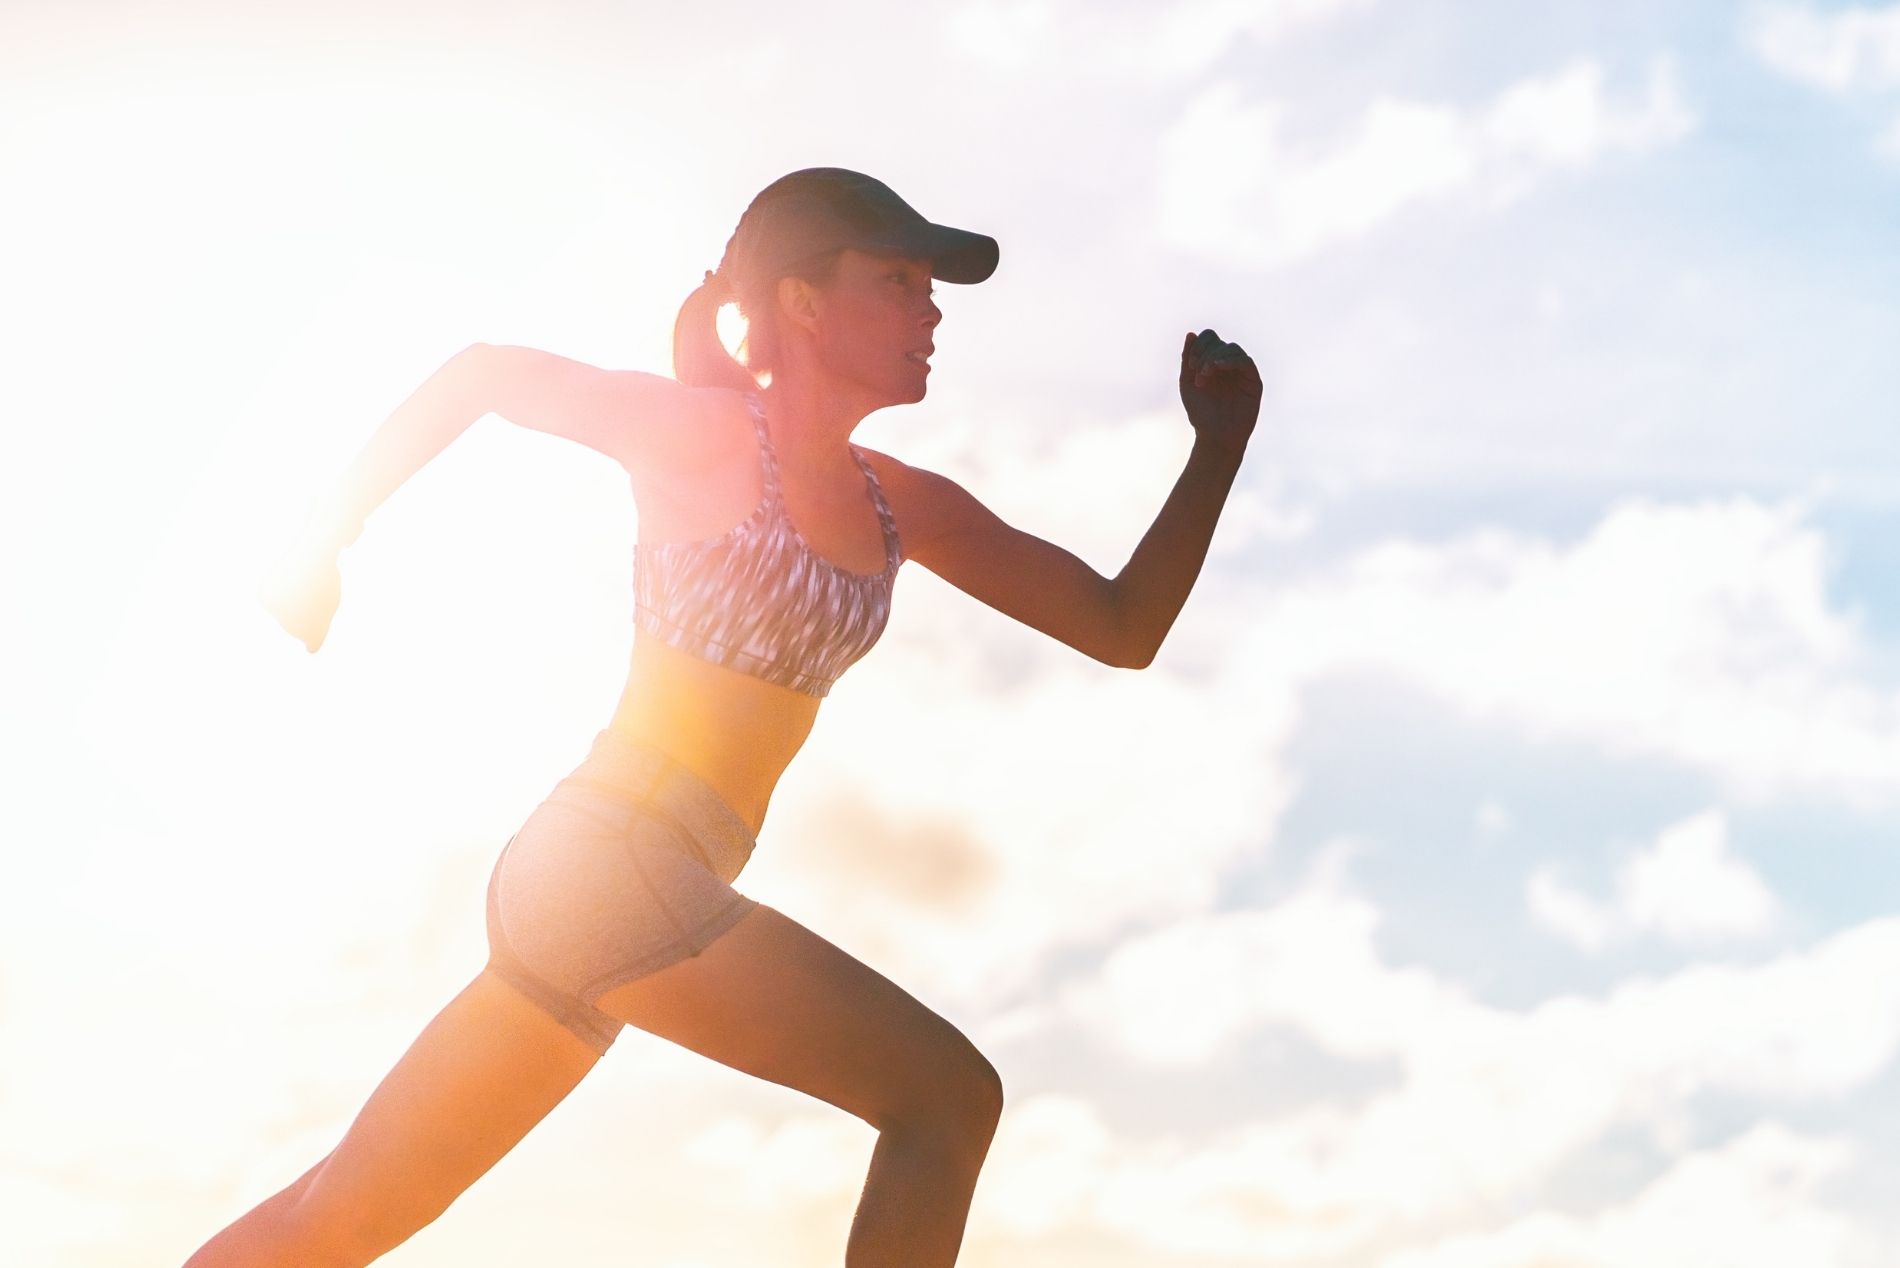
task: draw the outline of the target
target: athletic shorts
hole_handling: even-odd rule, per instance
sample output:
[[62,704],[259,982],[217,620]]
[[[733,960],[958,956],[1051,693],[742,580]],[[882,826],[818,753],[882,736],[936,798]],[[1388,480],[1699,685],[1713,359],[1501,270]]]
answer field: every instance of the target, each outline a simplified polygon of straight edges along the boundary
[[602,994],[702,952],[758,904],[731,888],[756,844],[746,824],[716,793],[674,759],[608,730],[600,733],[586,759],[536,808],[503,850],[490,878],[487,901],[489,968],[597,1051],[605,1053],[624,1024],[594,1006]]

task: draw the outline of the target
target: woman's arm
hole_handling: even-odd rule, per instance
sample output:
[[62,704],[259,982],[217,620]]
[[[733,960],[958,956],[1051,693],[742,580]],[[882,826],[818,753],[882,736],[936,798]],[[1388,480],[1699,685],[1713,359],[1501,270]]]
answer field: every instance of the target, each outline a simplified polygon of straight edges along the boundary
[[697,425],[711,394],[689,389],[666,377],[630,371],[608,371],[535,349],[477,343],[452,356],[387,417],[342,474],[334,491],[313,510],[300,542],[265,585],[262,599],[279,621],[314,652],[324,639],[339,599],[338,555],[358,538],[368,517],[411,477],[481,417],[492,412],[522,426],[565,437],[615,458],[638,479],[691,461],[718,432]]
[[609,371],[532,348],[477,343],[452,356],[382,423],[344,473],[331,512],[331,530],[339,550],[355,540],[368,516],[404,483],[482,416],[491,412],[521,426],[568,438],[613,458],[631,471],[679,458],[706,430],[693,425],[703,396],[666,377],[632,371]]
[[1150,663],[1170,630],[1196,580],[1258,414],[1262,383],[1246,352],[1209,331],[1187,336],[1182,355],[1180,392],[1196,435],[1187,463],[1156,518],[1122,570],[1112,579],[1103,577],[1070,552],[1008,525],[961,487],[941,476],[911,468],[899,469],[905,541],[910,557],[979,600],[1105,663],[1138,669]]

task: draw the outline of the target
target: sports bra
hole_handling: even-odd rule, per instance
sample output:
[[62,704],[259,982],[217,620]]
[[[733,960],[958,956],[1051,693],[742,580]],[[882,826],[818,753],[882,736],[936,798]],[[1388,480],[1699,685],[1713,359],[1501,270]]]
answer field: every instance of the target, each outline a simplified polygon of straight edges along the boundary
[[749,518],[719,537],[687,542],[635,546],[634,621],[638,637],[653,638],[695,657],[816,697],[826,696],[835,680],[877,641],[888,620],[893,582],[903,554],[894,519],[871,466],[854,446],[851,451],[863,472],[882,530],[886,565],[880,573],[861,574],[836,566],[813,551],[793,526],[782,497],[777,463],[760,398],[748,394],[748,405],[757,437],[763,475],[763,497]]

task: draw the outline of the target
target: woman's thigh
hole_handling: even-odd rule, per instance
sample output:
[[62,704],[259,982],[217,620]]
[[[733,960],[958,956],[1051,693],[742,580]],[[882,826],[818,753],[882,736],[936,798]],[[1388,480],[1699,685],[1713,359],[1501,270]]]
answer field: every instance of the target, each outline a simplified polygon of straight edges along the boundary
[[996,1071],[959,1030],[883,975],[769,906],[760,904],[698,956],[609,991],[596,1002],[601,1011],[731,1067],[807,1093],[854,1114],[881,1129],[896,1124],[928,1125],[944,1117],[963,1119],[1000,1112],[1002,1092]]
[[301,1183],[294,1215],[340,1245],[380,1253],[431,1220],[506,1153],[581,1081],[598,1060],[598,1053],[492,973],[483,972],[436,1015],[374,1091],[333,1153]]

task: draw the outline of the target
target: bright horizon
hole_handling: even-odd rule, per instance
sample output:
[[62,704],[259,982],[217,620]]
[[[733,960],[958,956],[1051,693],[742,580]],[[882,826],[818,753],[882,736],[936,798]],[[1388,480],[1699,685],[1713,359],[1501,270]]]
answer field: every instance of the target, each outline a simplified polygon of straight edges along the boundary
[[[468,342],[526,343],[603,365],[666,371],[672,319],[760,185],[809,164],[869,170],[930,217],[996,235],[1002,264],[980,287],[945,286],[929,400],[869,419],[862,440],[956,477],[1007,518],[1114,571],[1158,509],[1188,445],[1173,380],[1181,330],[1212,325],[1261,360],[1268,400],[1206,573],[1156,666],[1138,675],[1098,667],[905,568],[885,640],[839,687],[786,781],[739,887],[851,950],[960,1025],[1000,1068],[1010,1100],[959,1262],[1101,1268],[1645,1268],[1887,1265],[1900,1243],[1888,1196],[1900,1180],[1900,550],[1894,546],[1900,5],[1559,3],[1531,26],[1500,0],[1199,0],[1170,8],[1051,0],[888,9],[821,4],[789,31],[765,8],[654,19],[608,5],[343,7],[293,17],[239,6],[11,7],[0,44],[0,331],[11,460],[0,481],[11,624],[5,677],[11,877],[0,893],[0,1240],[8,1261],[72,1268],[173,1261],[322,1155],[419,1028],[483,963],[481,890],[500,846],[606,722],[627,668],[633,504],[616,469],[583,448],[485,418],[383,508],[344,560],[344,600],[328,644],[311,657],[255,604],[258,570],[386,412]],[[578,1093],[440,1221],[385,1264],[835,1265],[873,1136],[846,1115],[628,1031]]]

